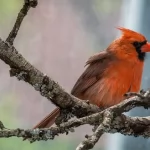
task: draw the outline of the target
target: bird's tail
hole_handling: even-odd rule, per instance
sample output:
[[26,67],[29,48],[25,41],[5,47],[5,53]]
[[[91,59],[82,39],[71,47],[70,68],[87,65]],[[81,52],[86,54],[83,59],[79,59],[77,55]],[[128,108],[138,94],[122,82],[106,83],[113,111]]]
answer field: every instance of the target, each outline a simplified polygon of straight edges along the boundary
[[55,109],[48,115],[35,126],[34,125],[33,129],[38,128],[47,128],[53,125],[56,119],[56,117],[58,117],[60,113],[60,109],[58,107]]

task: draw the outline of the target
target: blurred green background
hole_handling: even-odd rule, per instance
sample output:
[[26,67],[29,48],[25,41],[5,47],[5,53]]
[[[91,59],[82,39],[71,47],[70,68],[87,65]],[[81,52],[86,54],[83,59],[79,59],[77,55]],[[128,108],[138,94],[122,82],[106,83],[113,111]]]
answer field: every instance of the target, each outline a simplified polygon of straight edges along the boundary
[[[50,76],[69,92],[77,79],[83,70],[85,62],[89,56],[96,52],[104,49],[116,36],[118,32],[115,28],[116,26],[120,25],[120,16],[122,9],[122,0],[46,0],[39,1],[37,8],[30,10],[22,25],[14,44],[18,51],[23,54],[23,56],[39,69]],[[56,107],[50,103],[31,87],[22,81],[18,82],[16,78],[9,78],[9,67],[0,60],[0,84],[1,82],[0,91],[0,119],[7,128],[31,128],[46,115]],[[84,138],[85,134],[91,134],[91,127],[87,126],[77,128],[75,133],[72,133],[67,136],[63,135],[56,137],[55,141],[40,142],[36,142],[32,144],[19,138],[0,139],[0,150],[57,150],[73,150]],[[0,0],[0,37],[5,40],[12,28],[18,13],[23,4],[23,0]],[[104,150],[107,143],[108,145],[107,136],[104,136],[96,145],[95,150]]]

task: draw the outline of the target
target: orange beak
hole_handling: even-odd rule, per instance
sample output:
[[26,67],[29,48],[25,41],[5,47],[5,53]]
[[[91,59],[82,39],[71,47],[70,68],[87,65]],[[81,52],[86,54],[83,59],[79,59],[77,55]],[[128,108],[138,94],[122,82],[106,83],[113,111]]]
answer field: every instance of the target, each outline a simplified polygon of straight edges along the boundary
[[150,52],[150,43],[147,42],[146,44],[141,47],[141,51],[144,52]]

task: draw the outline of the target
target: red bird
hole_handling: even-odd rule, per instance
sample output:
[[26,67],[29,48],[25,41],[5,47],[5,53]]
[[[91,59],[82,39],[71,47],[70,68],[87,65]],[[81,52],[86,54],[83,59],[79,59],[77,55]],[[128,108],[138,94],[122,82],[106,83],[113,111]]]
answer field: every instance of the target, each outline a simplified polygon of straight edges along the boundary
[[[71,94],[83,100],[88,100],[92,103],[102,108],[106,108],[111,106],[117,104],[125,99],[124,95],[128,92],[138,92],[140,89],[142,75],[143,71],[143,67],[146,54],[146,52],[150,52],[150,43],[148,43],[145,37],[141,34],[131,30],[119,27],[118,29],[122,31],[121,37],[115,40],[110,44],[106,50],[102,51],[95,55],[89,58],[89,59],[86,63],[87,67],[83,73],[79,78],[73,88]],[[59,108],[57,108],[46,117],[37,125],[33,128],[42,128],[49,127],[55,122],[55,118],[59,115]]]

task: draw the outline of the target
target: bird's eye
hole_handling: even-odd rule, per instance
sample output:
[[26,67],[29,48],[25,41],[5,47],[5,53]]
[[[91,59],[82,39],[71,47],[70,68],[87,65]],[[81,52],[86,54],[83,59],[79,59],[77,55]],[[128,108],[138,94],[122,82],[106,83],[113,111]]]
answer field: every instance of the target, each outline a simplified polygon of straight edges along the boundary
[[133,42],[133,44],[135,48],[139,48],[147,43],[146,39],[145,41],[141,42],[136,42],[138,41]]
[[136,47],[140,47],[141,45],[141,43],[136,41],[135,43],[134,41],[133,45]]

